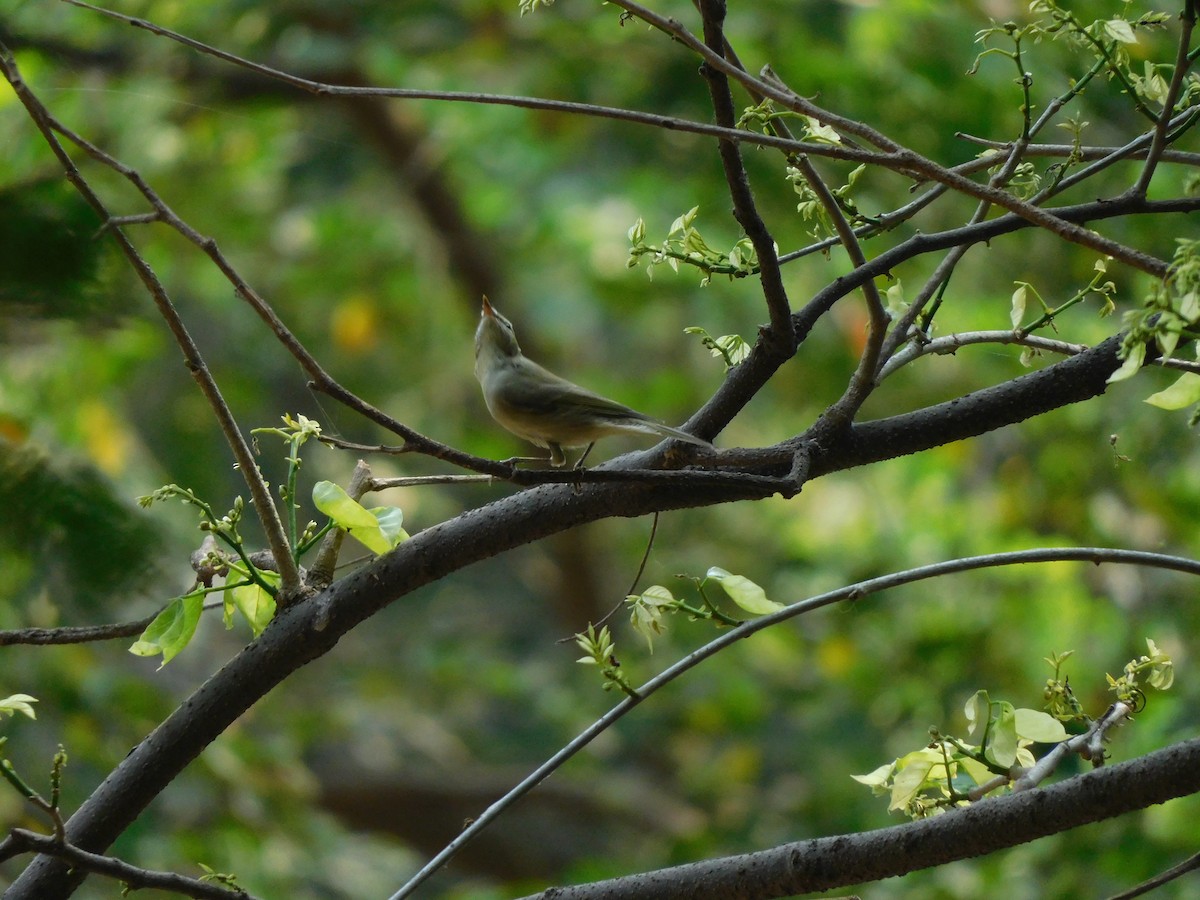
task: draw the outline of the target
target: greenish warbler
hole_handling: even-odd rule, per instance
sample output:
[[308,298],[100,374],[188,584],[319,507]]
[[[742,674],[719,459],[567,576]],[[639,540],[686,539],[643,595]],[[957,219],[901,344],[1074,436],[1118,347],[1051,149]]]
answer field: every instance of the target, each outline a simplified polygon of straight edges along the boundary
[[493,418],[507,430],[537,446],[549,448],[551,466],[560,467],[566,463],[564,448],[587,446],[575,467],[580,467],[594,443],[599,438],[618,433],[651,433],[706,447],[713,446],[708,442],[578,386],[556,375],[529,359],[522,353],[510,321],[498,312],[484,296],[480,321],[475,336],[475,374],[481,385],[486,404]]

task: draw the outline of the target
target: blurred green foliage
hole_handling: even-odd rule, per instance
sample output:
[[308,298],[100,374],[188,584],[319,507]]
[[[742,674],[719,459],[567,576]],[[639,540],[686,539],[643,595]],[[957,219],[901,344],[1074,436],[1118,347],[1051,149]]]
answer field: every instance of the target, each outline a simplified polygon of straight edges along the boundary
[[[338,380],[417,429],[479,454],[503,457],[526,450],[488,418],[472,376],[471,335],[483,290],[515,320],[529,353],[594,389],[676,424],[719,385],[724,368],[684,327],[753,338],[766,313],[754,280],[627,269],[627,230],[640,217],[655,240],[691,207],[709,244],[728,249],[740,238],[711,141],[602,119],[462,103],[320,100],[87,11],[47,0],[16,0],[2,26],[30,85],[64,123],[138,171],[184,219],[217,242]],[[1105,679],[1153,637],[1175,660],[1179,678],[1113,744],[1119,760],[1189,735],[1200,688],[1189,675],[1196,589],[1179,575],[1065,564],[955,576],[820,612],[732,647],[620,723],[522,804],[523,818],[429,885],[428,896],[486,897],[894,823],[882,804],[851,779],[921,743],[930,725],[951,725],[976,689],[1038,707],[1048,654],[1074,648],[1070,682],[1090,713],[1107,704]],[[625,596],[650,525],[616,520],[585,527],[473,567],[391,606],[273,693],[203,754],[113,849],[137,864],[183,871],[202,862],[268,897],[382,896],[501,793],[610,706],[568,638]],[[0,89],[0,202],[5,266],[0,275],[1,591],[5,627],[125,620],[146,614],[190,586],[195,516],[178,506],[138,515],[132,498],[174,481],[224,510],[243,488],[204,404],[131,273],[112,263],[95,221],[60,184],[61,173],[11,92]],[[750,577],[783,603],[881,572],[961,555],[1047,545],[1115,545],[1196,554],[1200,467],[1186,419],[1140,402],[1174,378],[1150,371],[1094,400],[963,444],[814,481],[799,497],[665,515],[641,588],[721,567]],[[259,62],[327,81],[548,96],[710,120],[706,86],[683,48],[602,6],[566,0],[522,18],[514,0],[347,3],[142,0],[119,8]],[[988,18],[1026,17],[1025,3],[912,0],[876,4],[766,1],[731,5],[728,36],[752,72],[767,62],[794,88],[947,164],[967,161],[980,150],[955,132],[1006,141],[1021,132],[1015,69],[991,58],[969,77]],[[64,807],[69,811],[148,730],[249,638],[205,618],[193,645],[161,673],[118,643],[50,648],[4,647],[0,691],[38,696],[38,722],[12,722],[7,753],[32,782],[65,743]],[[1193,797],[993,856],[872,886],[872,897],[1087,896],[1118,890],[1195,851]],[[173,296],[244,428],[276,425],[284,412],[301,412],[351,440],[388,438],[306,390],[302,373],[201,253],[157,225],[128,230]],[[953,276],[938,331],[1007,328],[1016,279],[1059,303],[1091,279],[1094,256],[1029,230],[973,249]],[[853,367],[862,315],[850,297],[716,442],[722,447],[766,445],[801,431],[841,391]],[[908,411],[1022,374],[1019,349],[983,346],[913,363],[886,382],[863,411],[866,419]],[[757,199],[783,253],[811,241],[779,156],[746,149]],[[623,620],[614,625],[618,656],[635,684],[712,636],[711,624],[672,620],[651,654]],[[406,488],[388,494],[414,532],[512,491],[503,485]],[[1085,143],[1119,142],[1142,127],[1117,88],[1096,81],[1080,100]],[[1027,49],[1039,107],[1066,90],[1090,63],[1049,40]],[[1165,218],[1104,224],[1104,232],[1168,259],[1183,223]],[[848,267],[840,251],[788,265],[786,284],[797,306]],[[868,171],[854,198],[873,215],[911,200],[910,181]],[[1088,300],[1058,324],[1065,339],[1092,342],[1119,327]],[[304,479],[345,483],[355,458],[318,447],[306,452]],[[119,215],[148,211],[128,185],[76,155]],[[899,235],[961,225],[975,205],[962,199],[929,208]],[[441,472],[438,463],[408,457],[371,459],[377,475]],[[1116,193],[1136,175],[1128,164],[1063,201]],[[1116,269],[1118,311],[1137,307],[1146,279]],[[13,472],[25,459],[62,500],[43,502]],[[934,264],[921,258],[892,273],[914,291]],[[1169,32],[1130,48],[1148,58],[1170,58]],[[265,447],[261,464],[273,484],[284,478],[282,455]],[[1083,17],[1120,14],[1125,3],[1076,3]],[[26,822],[19,802],[0,794],[0,822]],[[670,0],[655,7],[695,25],[690,3]],[[113,897],[117,887],[91,881],[78,896]],[[503,844],[506,831],[539,835],[529,846]],[[389,800],[388,814],[375,816],[365,793]],[[853,166],[820,164],[840,185]],[[1183,176],[1164,168],[1160,184],[1176,188]]]

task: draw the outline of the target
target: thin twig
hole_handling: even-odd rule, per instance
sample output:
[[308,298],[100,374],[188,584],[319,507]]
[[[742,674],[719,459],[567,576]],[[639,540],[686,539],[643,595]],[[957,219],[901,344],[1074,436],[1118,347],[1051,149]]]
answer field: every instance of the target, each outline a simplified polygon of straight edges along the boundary
[[1034,765],[1012,783],[1012,792],[1017,793],[1032,789],[1049,777],[1067,755],[1084,751],[1096,766],[1104,762],[1103,750],[1097,751],[1107,739],[1107,732],[1123,724],[1131,717],[1133,710],[1128,703],[1118,701],[1111,706],[1104,716],[1092,723],[1086,732],[1074,736],[1057,744]]
[[[1071,144],[1031,143],[1025,149],[1025,156],[1065,158],[1075,156],[1081,160],[1093,161],[1113,157],[1119,160],[1137,160],[1145,158],[1153,133],[1147,132],[1122,147],[1108,147],[1089,145],[1076,147]],[[1168,162],[1200,168],[1200,153],[1168,148],[1160,156],[1160,162]],[[980,146],[1003,151],[1011,147],[1013,142],[985,138],[958,131],[957,137]],[[989,167],[995,162],[982,158],[971,162],[976,168]]]
[[133,890],[153,888],[204,900],[256,900],[253,896],[240,888],[225,888],[216,884],[170,872],[150,870],[132,865],[116,858],[90,852],[47,836],[16,827],[4,841],[5,851],[34,852],[59,857],[78,869],[110,877],[123,883]]
[[1113,895],[1107,900],[1130,900],[1144,895],[1164,885],[1200,868],[1200,853],[1197,853],[1182,862],[1135,886],[1118,894]]
[[[150,295],[183,354],[185,364],[208,402],[231,450],[248,488],[281,577],[281,592],[285,597],[293,595],[299,590],[300,582],[298,567],[292,556],[274,498],[258,468],[256,460],[217,384],[167,291],[155,272],[120,227],[111,227],[109,231]],[[86,144],[57,121],[23,81],[14,59],[8,48],[0,44],[0,70],[12,86],[49,147],[64,168],[66,177],[105,223],[115,218],[81,173],[54,132],[62,133],[81,146]],[[101,154],[115,170],[128,177],[136,174],[116,160]],[[101,151],[88,145],[93,156]]]
[[1166,145],[1169,125],[1171,119],[1190,65],[1189,51],[1191,36],[1196,23],[1194,3],[1187,2],[1180,17],[1181,25],[1173,74],[1163,101],[1163,108],[1157,119],[1146,161],[1140,176],[1131,190],[1137,195],[1144,196],[1148,189],[1162,152]]
[[306,78],[241,57],[144,19],[126,15],[78,0],[62,0],[68,4],[91,11],[179,43],[202,53],[318,96],[345,97],[374,97],[497,105],[611,119],[743,143],[807,153],[858,162],[877,162],[885,159],[884,155],[857,148],[812,142],[791,141],[759,133],[659,114],[579,102],[523,96],[475,92],[376,87],[337,84]]
[[[986,344],[1019,345],[1038,350],[1069,356],[1081,353],[1089,349],[1088,345],[1068,342],[1012,330],[985,331],[957,333],[926,341],[913,341],[902,351],[893,356],[884,366],[879,376],[881,380],[891,375],[900,368],[923,356],[953,354],[960,348],[971,345]],[[1150,364],[1173,370],[1200,374],[1200,362],[1161,357],[1153,360]]]
[[[625,604],[626,598],[634,594],[638,584],[644,572],[655,541],[659,520],[659,514],[656,510],[652,515],[652,526],[642,558],[637,571],[624,597],[620,599],[614,607],[593,625],[597,629],[607,623]],[[569,643],[577,637],[573,635],[566,638],[561,639],[556,643]]]
[[0,631],[0,646],[24,644],[33,645],[53,645],[101,641],[140,635],[157,616],[157,612],[138,620],[100,625],[51,628],[27,628]]

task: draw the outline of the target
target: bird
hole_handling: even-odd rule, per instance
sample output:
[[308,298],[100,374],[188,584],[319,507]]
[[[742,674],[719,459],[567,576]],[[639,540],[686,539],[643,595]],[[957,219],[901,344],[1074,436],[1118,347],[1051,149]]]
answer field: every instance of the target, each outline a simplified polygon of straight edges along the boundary
[[[475,374],[481,386],[485,402],[492,417],[509,432],[537,446],[550,449],[550,466],[558,468],[566,464],[565,448],[587,447],[574,467],[580,469],[596,440],[611,434],[646,432],[712,449],[709,442],[579,386],[553,373],[524,355],[518,343],[513,326],[484,296],[480,320],[475,337]],[[509,462],[534,460],[518,456]]]

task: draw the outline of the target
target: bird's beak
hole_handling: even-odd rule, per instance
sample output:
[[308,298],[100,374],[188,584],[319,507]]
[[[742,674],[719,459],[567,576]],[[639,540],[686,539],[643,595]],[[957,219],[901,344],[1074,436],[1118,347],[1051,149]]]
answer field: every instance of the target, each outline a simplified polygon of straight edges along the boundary
[[485,294],[482,298],[482,308],[481,315],[490,318],[495,318],[495,311]]

